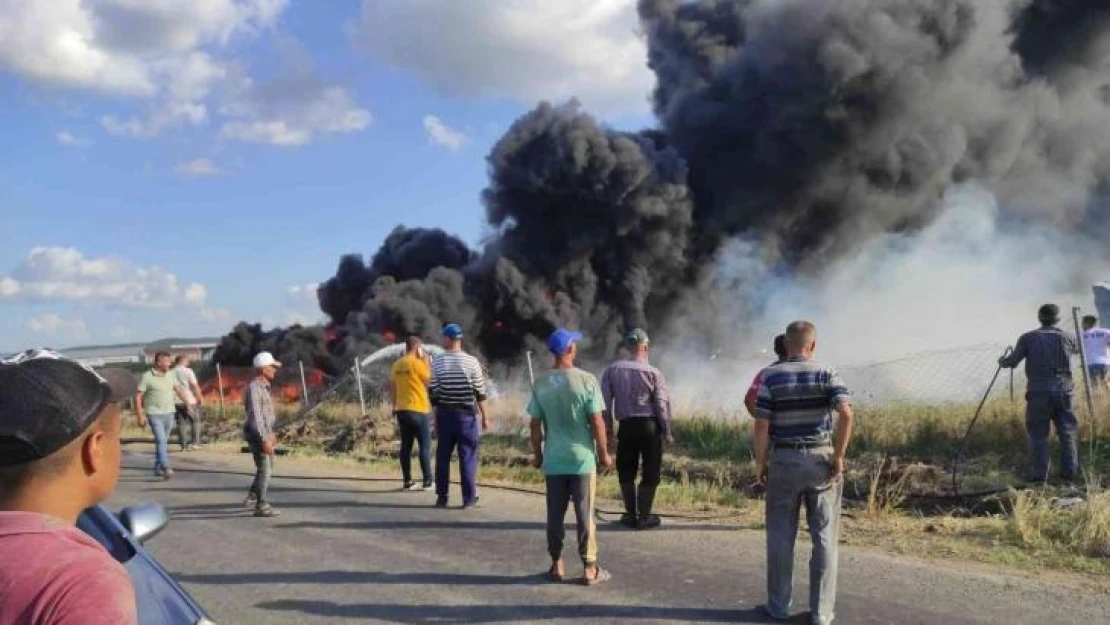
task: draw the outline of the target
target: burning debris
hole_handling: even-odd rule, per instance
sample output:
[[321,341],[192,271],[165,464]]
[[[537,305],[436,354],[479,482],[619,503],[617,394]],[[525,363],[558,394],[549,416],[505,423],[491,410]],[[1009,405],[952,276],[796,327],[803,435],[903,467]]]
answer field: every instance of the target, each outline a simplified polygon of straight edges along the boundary
[[[1077,236],[1110,223],[1110,203],[1098,199],[1110,173],[1110,71],[1102,61],[1110,36],[1110,12],[1105,3],[1076,0],[705,0],[639,0],[638,10],[657,84],[651,99],[660,128],[631,133],[605,128],[575,103],[541,104],[514,123],[489,154],[490,184],[481,196],[493,234],[479,253],[440,230],[396,228],[367,265],[360,256],[345,256],[319,291],[320,307],[331,319],[330,339],[307,328],[285,342],[289,349],[305,348],[315,358],[366,353],[410,332],[432,335],[446,320],[460,323],[488,360],[514,360],[558,324],[582,328],[591,341],[585,352],[610,357],[624,328],[661,327],[680,317],[690,327],[701,328],[699,318],[717,318],[711,270],[737,238],[750,243],[744,253],[795,274],[819,278],[831,261],[851,257],[877,238],[894,233],[915,234],[934,222],[952,185],[973,181],[998,197],[1000,221],[1046,226]],[[722,337],[698,332],[708,354]],[[237,330],[227,340],[233,344],[249,342]]]

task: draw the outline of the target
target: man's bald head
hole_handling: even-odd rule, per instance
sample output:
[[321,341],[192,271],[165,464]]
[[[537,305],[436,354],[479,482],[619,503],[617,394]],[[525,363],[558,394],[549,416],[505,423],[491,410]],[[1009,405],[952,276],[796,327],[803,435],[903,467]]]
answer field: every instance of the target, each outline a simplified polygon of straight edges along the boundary
[[790,357],[807,357],[811,355],[815,347],[817,332],[816,327],[812,322],[804,320],[797,320],[788,325],[785,333],[786,339],[787,352]]

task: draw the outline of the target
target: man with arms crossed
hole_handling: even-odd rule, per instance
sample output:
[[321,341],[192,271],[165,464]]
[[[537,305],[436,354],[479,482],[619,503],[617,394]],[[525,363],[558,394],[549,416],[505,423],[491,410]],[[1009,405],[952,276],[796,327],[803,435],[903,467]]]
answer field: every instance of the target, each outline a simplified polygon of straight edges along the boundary
[[435,421],[438,438],[435,477],[437,498],[436,507],[447,507],[451,458],[458,447],[463,508],[473,508],[478,504],[477,485],[478,455],[482,430],[489,430],[490,422],[486,406],[486,386],[483,371],[477,359],[462,351],[463,329],[458,325],[450,322],[442,330],[444,352],[433,360],[431,390],[431,402],[435,408]]
[[170,433],[173,427],[177,401],[185,401],[182,388],[177,382],[177,377],[170,372],[170,354],[166,352],[158,352],[155,356],[154,367],[146,372],[141,378],[135,397],[135,409],[140,427],[145,427],[149,422],[155,441],[155,459],[154,474],[168,480],[174,475],[169,462],[168,442]]
[[137,621],[134,591],[128,573],[102,546],[74,526],[83,510],[108,498],[114,490],[120,471],[122,421],[118,404],[135,392],[135,381],[127,371],[109,370],[102,375],[51,352],[41,350],[27,352],[7,361],[0,361],[0,623],[7,625],[135,625]]
[[177,425],[182,452],[195,450],[201,447],[201,415],[202,393],[195,374],[190,365],[190,356],[182,354],[175,358],[172,372],[181,391],[175,407]]
[[[670,430],[670,404],[665,376],[648,362],[650,340],[645,331],[637,328],[628,333],[624,341],[632,357],[614,362],[604,370],[601,381],[608,432],[612,432],[614,419],[619,423],[616,463],[625,511],[620,523],[635,529],[651,529],[660,525],[660,518],[652,513],[656,490],[660,481],[664,444],[673,442]],[[641,463],[643,472],[638,489],[635,482]]]
[[411,475],[411,459],[414,440],[419,446],[419,459],[422,477],[422,490],[431,490],[433,477],[430,464],[430,436],[429,415],[431,408],[428,389],[431,379],[431,370],[422,349],[422,342],[419,336],[411,335],[406,339],[406,354],[391,366],[391,397],[401,439],[400,458],[404,490],[416,490],[417,486]]
[[1107,390],[1110,379],[1110,329],[1098,327],[1098,318],[1092,315],[1087,315],[1082,319],[1083,329],[1083,346],[1088,369],[1088,374],[1093,388],[1099,391]]
[[244,503],[248,508],[253,507],[255,517],[272,517],[280,515],[267,500],[268,484],[271,476],[276,444],[276,436],[273,430],[276,420],[271,393],[272,382],[282,364],[268,352],[261,352],[254,357],[252,364],[257,374],[244,393],[245,420],[244,425],[244,437],[251,451],[256,468],[256,474]]
[[599,566],[594,511],[596,492],[596,468],[599,463],[606,470],[611,464],[607,444],[606,428],[603,416],[604,402],[597,379],[592,375],[573,366],[581,333],[558,329],[548,338],[547,345],[555,360],[553,369],[536,379],[527,411],[531,418],[531,440],[534,453],[534,467],[543,469],[545,475],[547,504],[547,542],[552,563],[547,576],[553,581],[562,581],[565,571],[561,555],[565,536],[564,518],[569,504],[573,503],[577,526],[578,550],[583,563],[585,584],[592,585],[609,579],[609,574]]
[[759,480],[766,483],[767,568],[768,616],[778,620],[788,619],[793,587],[794,550],[798,529],[800,505],[805,506],[813,552],[810,561],[810,604],[812,625],[827,625],[833,621],[837,579],[839,522],[845,456],[852,430],[853,416],[848,390],[834,371],[813,361],[816,344],[816,327],[808,321],[795,321],[788,326],[786,333],[787,359],[761,371],[755,410],[755,451]]

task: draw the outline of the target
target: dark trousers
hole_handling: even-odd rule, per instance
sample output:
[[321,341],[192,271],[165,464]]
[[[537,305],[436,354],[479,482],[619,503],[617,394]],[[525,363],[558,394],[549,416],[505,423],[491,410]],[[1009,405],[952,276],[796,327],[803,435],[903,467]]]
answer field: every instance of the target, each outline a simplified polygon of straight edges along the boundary
[[435,482],[437,495],[445,498],[448,494],[450,479],[450,465],[456,446],[458,450],[461,487],[464,505],[474,503],[477,498],[477,474],[480,434],[478,417],[473,413],[444,409],[437,409],[435,415],[438,440],[437,442]]
[[1043,481],[1048,475],[1050,450],[1048,439],[1051,427],[1055,426],[1060,445],[1061,476],[1067,479],[1076,477],[1078,473],[1078,432],[1079,424],[1072,407],[1072,394],[1067,392],[1031,392],[1027,394],[1026,428],[1034,458],[1033,479]]
[[264,452],[262,439],[252,433],[248,433],[246,439],[252,455],[256,469],[256,473],[249,492],[256,496],[259,508],[267,502],[267,492],[272,470],[272,457]]
[[433,475],[431,469],[430,457],[431,453],[429,416],[425,413],[410,411],[397,411],[396,415],[401,439],[400,462],[404,484],[407,486],[413,483],[411,471],[411,461],[414,442],[419,445],[419,461],[424,485],[431,484]]
[[201,444],[201,418],[200,407],[196,405],[177,404],[175,414],[180,444],[183,450],[190,444],[198,445]]
[[581,475],[546,475],[547,535],[549,551],[552,560],[558,560],[561,556],[565,538],[565,516],[569,504],[573,505],[576,520],[577,532],[578,552],[584,564],[588,566],[596,562],[598,552],[594,514],[594,505],[596,493],[596,473]]
[[663,452],[663,442],[658,423],[654,418],[646,417],[642,418],[627,418],[619,422],[616,466],[618,473],[619,482],[623,484],[634,483],[642,465],[641,485],[656,487],[660,483]]

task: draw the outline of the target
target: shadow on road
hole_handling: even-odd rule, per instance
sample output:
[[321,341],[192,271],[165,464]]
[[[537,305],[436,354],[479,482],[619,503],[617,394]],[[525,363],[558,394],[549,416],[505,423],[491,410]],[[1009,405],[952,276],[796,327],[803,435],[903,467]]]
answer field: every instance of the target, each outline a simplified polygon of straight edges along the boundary
[[463,623],[530,622],[559,619],[610,620],[627,619],[631,622],[672,621],[731,623],[808,623],[808,615],[802,614],[788,621],[775,621],[768,618],[760,608],[741,610],[724,610],[643,606],[569,604],[565,605],[459,605],[455,606],[392,604],[353,604],[345,605],[324,601],[283,600],[256,604],[259,609],[296,612],[332,618],[363,618],[395,623]]
[[488,530],[499,531],[514,530],[545,531],[546,523],[505,521],[469,521],[453,517],[442,521],[395,520],[340,523],[316,522],[311,521],[281,524],[274,526],[279,529],[307,529],[340,530],[346,529],[361,530],[405,530],[412,529],[419,530],[423,529],[432,530]]
[[426,585],[475,585],[482,586],[505,585],[535,585],[548,583],[543,573],[523,575],[495,575],[440,573],[392,573],[368,571],[312,571],[292,572],[174,575],[177,580],[186,583],[211,585],[290,584],[403,584]]

